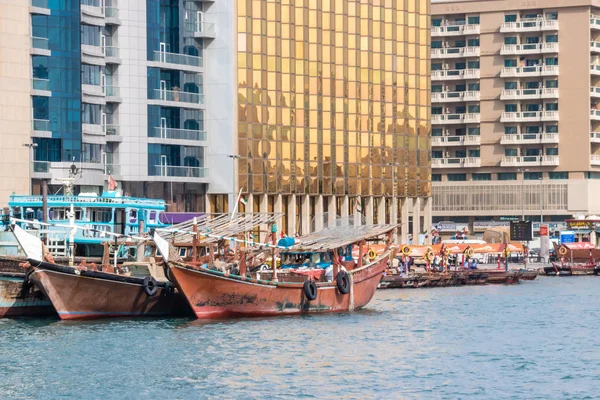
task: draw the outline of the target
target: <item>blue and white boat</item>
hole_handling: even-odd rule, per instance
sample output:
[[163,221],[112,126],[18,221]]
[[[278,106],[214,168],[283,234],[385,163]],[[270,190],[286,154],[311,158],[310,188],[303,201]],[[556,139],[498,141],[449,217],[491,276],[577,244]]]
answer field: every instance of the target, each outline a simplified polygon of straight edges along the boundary
[[[70,212],[72,206],[74,213],[74,223],[78,228],[74,236],[75,250],[75,256],[90,257],[101,257],[103,253],[103,242],[115,241],[115,234],[127,236],[136,236],[147,232],[152,229],[167,226],[160,221],[166,207],[164,200],[141,198],[124,196],[118,191],[106,191],[101,195],[91,194],[69,195],[51,195],[47,197],[47,214],[46,219],[49,225],[43,227],[39,224],[28,222],[17,222],[25,230],[45,229],[48,236],[61,236],[66,243],[69,234]],[[42,196],[23,195],[12,195],[9,201],[9,207],[5,211],[2,220],[6,227],[10,222],[11,217],[17,220],[43,220],[43,201]],[[18,246],[11,232],[3,232],[0,236],[0,255],[18,256]]]

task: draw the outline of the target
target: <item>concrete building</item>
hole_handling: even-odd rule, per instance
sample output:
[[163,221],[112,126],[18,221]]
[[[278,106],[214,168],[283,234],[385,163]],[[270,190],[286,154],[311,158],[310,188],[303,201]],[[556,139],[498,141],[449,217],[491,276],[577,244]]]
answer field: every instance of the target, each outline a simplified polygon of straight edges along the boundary
[[128,195],[167,199],[169,210],[220,212],[233,211],[240,189],[247,204],[241,211],[281,211],[289,215],[279,224],[287,234],[304,233],[363,209],[355,219],[370,223],[401,222],[403,238],[430,225],[429,52],[429,13],[427,0],[365,4],[353,1],[307,0],[301,2],[256,0],[224,1],[166,0],[29,0],[28,7],[19,6],[21,18],[27,19],[21,40],[13,42],[25,56],[19,89],[14,81],[8,91],[27,93],[30,114],[24,116],[18,149],[27,160],[27,149],[21,145],[31,143],[34,147],[33,192],[39,193],[42,179],[49,180],[52,193],[60,189],[61,179],[75,172],[77,192],[101,192],[111,176]]
[[577,213],[600,214],[600,109],[597,105],[600,101],[600,18],[600,2],[593,0],[559,0],[433,1],[432,8],[432,173],[434,222],[452,221],[468,228],[472,232],[482,231],[491,225],[522,218],[535,221],[562,221]]

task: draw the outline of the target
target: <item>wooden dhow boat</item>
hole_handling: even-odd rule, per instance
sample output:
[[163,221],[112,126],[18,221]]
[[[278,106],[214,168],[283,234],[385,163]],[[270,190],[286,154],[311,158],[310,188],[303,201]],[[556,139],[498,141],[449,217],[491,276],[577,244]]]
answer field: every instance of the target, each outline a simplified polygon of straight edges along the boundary
[[19,243],[27,255],[29,267],[27,274],[29,280],[34,283],[51,302],[59,317],[64,320],[92,319],[116,317],[165,316],[180,315],[190,310],[176,289],[165,277],[163,268],[151,257],[143,261],[126,263],[116,268],[112,266],[98,266],[84,263],[76,266],[68,266],[56,264],[39,239],[27,233],[15,225],[13,229]]
[[[352,311],[366,306],[372,298],[390,257],[392,238],[397,225],[370,225],[369,226],[337,227],[324,230],[299,239],[298,244],[291,238],[282,239],[278,246],[263,245],[273,250],[273,262],[270,269],[252,273],[248,273],[245,252],[240,250],[238,274],[219,271],[206,266],[197,266],[182,262],[166,241],[156,234],[154,239],[163,256],[167,258],[171,276],[188,301],[198,319],[233,317],[253,317],[297,314]],[[383,240],[386,244],[385,250],[377,254],[369,251],[368,243]],[[351,255],[355,246],[360,249],[356,259]],[[276,255],[278,251],[282,268],[277,268]]]

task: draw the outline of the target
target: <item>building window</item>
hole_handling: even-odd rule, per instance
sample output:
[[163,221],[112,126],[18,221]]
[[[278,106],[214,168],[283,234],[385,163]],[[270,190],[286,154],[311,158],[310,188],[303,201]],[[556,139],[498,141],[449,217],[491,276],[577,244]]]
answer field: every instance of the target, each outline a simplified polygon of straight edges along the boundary
[[541,149],[535,148],[529,148],[525,150],[525,156],[540,156],[542,152]]
[[546,13],[546,19],[549,20],[557,20],[558,18],[558,13],[556,12],[550,12]]
[[525,83],[525,88],[528,89],[537,89],[541,87],[542,85],[542,83],[537,81],[530,81]]
[[558,154],[558,148],[556,147],[549,147],[551,148],[546,148],[546,155],[551,156],[557,156]]
[[541,110],[542,109],[542,105],[540,104],[527,104],[526,107],[526,111],[531,112],[536,112]]
[[507,157],[513,157],[517,156],[517,149],[511,148],[505,148],[504,151],[504,155]]
[[432,182],[440,182],[442,181],[441,176],[441,174],[432,174]]
[[516,59],[505,59],[504,62],[504,66],[508,68],[513,67],[517,67],[517,63],[518,64]]
[[471,69],[479,69],[480,67],[480,62],[478,61],[468,61],[467,64],[468,68]]
[[480,23],[480,17],[478,16],[472,16],[468,17],[468,24],[475,25],[479,25]]
[[480,128],[478,127],[469,127],[468,130],[468,135],[477,136],[481,135],[480,134]]
[[546,35],[546,42],[549,43],[557,43],[558,41],[558,35]]
[[478,82],[474,82],[476,83],[469,83],[468,86],[468,90],[471,91],[480,91],[480,83]]
[[32,56],[32,72],[33,78],[38,79],[48,79],[48,56]]
[[517,82],[511,81],[509,82],[505,82],[504,85],[504,89],[507,90],[513,90],[517,89],[518,85]]
[[439,49],[443,47],[443,44],[441,40],[440,41],[436,40],[437,41],[431,41],[431,47],[434,49]]
[[548,172],[548,178],[552,180],[562,180],[569,179],[569,173],[567,172]]
[[517,20],[517,15],[515,14],[506,14],[504,20],[506,22],[516,22]]
[[516,45],[517,43],[517,37],[513,36],[509,36],[511,37],[505,37],[504,40],[504,44],[507,45]]
[[82,124],[94,124],[96,125],[101,124],[101,106],[96,104],[82,103]]
[[505,126],[504,131],[505,134],[517,134],[517,126]]
[[469,157],[478,158],[480,157],[480,150],[478,149],[474,149],[472,150],[468,150],[468,153]]
[[456,40],[455,43],[454,47],[459,48],[467,47],[466,46],[466,41],[464,40]]
[[101,66],[85,64],[81,64],[81,83],[83,84],[101,86],[101,76],[104,70]]
[[498,180],[504,181],[515,180],[516,180],[516,173],[509,173],[503,172],[505,173],[498,173]]
[[479,47],[480,45],[480,40],[477,38],[473,38],[475,39],[468,39],[468,46],[475,47]]
[[549,111],[558,111],[558,103],[547,103],[546,106],[546,110]]
[[527,126],[525,129],[525,133],[530,134],[536,134],[541,132],[541,126]]
[[434,93],[441,93],[443,90],[443,86],[441,85],[432,85],[431,90]]
[[432,154],[432,158],[436,159],[440,159],[443,158],[443,152],[441,151],[432,151],[431,154]]
[[472,180],[475,181],[491,181],[491,173],[473,173],[472,176]]
[[558,88],[558,80],[547,80],[546,83],[546,87],[549,88]]
[[49,120],[49,98],[41,96],[32,96],[33,116],[33,120]]
[[546,133],[558,133],[558,125],[546,125],[545,130]]
[[524,172],[523,180],[537,180],[542,179],[542,172]]
[[548,65],[558,65],[558,58],[556,57],[548,57],[545,62],[547,66]]
[[517,112],[517,104],[505,104],[505,112]]
[[440,18],[436,18],[432,19],[432,26],[436,27],[440,27],[442,24],[442,19]]
[[443,114],[443,107],[432,107],[431,110],[432,114],[435,115],[439,115]]
[[478,104],[476,105],[469,105],[468,108],[468,112],[471,113],[480,113],[480,105]]
[[462,173],[456,173],[454,174],[447,174],[447,180],[452,182],[461,181],[467,181],[466,174]]
[[100,37],[101,29],[99,26],[95,26],[83,24],[81,26],[81,44],[95,46],[100,46]]
[[600,179],[600,172],[586,172],[585,177],[586,175],[586,179]]
[[434,71],[442,70],[443,64],[441,63],[432,63],[431,66],[431,70]]
[[89,144],[85,143],[83,150],[83,162],[94,163],[100,163],[102,156],[102,145],[98,144]]
[[530,37],[526,37],[526,44],[537,44],[541,42],[541,37],[533,36],[528,36]]
[[455,113],[458,114],[464,114],[466,111],[466,107],[464,106],[456,106],[455,109]]
[[441,137],[443,135],[443,131],[442,128],[432,128],[432,136],[435,137]]

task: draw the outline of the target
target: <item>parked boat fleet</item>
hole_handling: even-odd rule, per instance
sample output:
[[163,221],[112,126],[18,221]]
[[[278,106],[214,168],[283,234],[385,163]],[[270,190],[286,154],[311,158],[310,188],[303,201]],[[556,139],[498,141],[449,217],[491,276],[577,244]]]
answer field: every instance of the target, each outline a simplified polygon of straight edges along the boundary
[[[275,224],[283,215],[274,213],[202,214],[184,223],[169,225],[163,221],[164,202],[146,199],[123,197],[115,192],[101,196],[50,196],[44,205],[37,196],[13,197],[5,214],[0,257],[0,317],[35,315],[55,315],[66,320],[124,317],[194,315],[200,319],[352,311],[367,306],[377,289],[408,288],[459,285],[510,284],[537,277],[537,271],[522,268],[510,270],[506,261],[510,253],[524,251],[519,245],[507,244],[481,246],[460,244],[428,246],[394,245],[396,225],[351,225],[343,223],[300,238],[281,237]],[[473,258],[477,251],[498,254],[498,265],[491,268],[466,268],[457,260]],[[262,241],[254,240],[254,232],[259,232],[261,227],[271,229],[268,238]],[[414,265],[414,260],[423,260],[422,266]],[[563,263],[556,274],[569,266]]]

